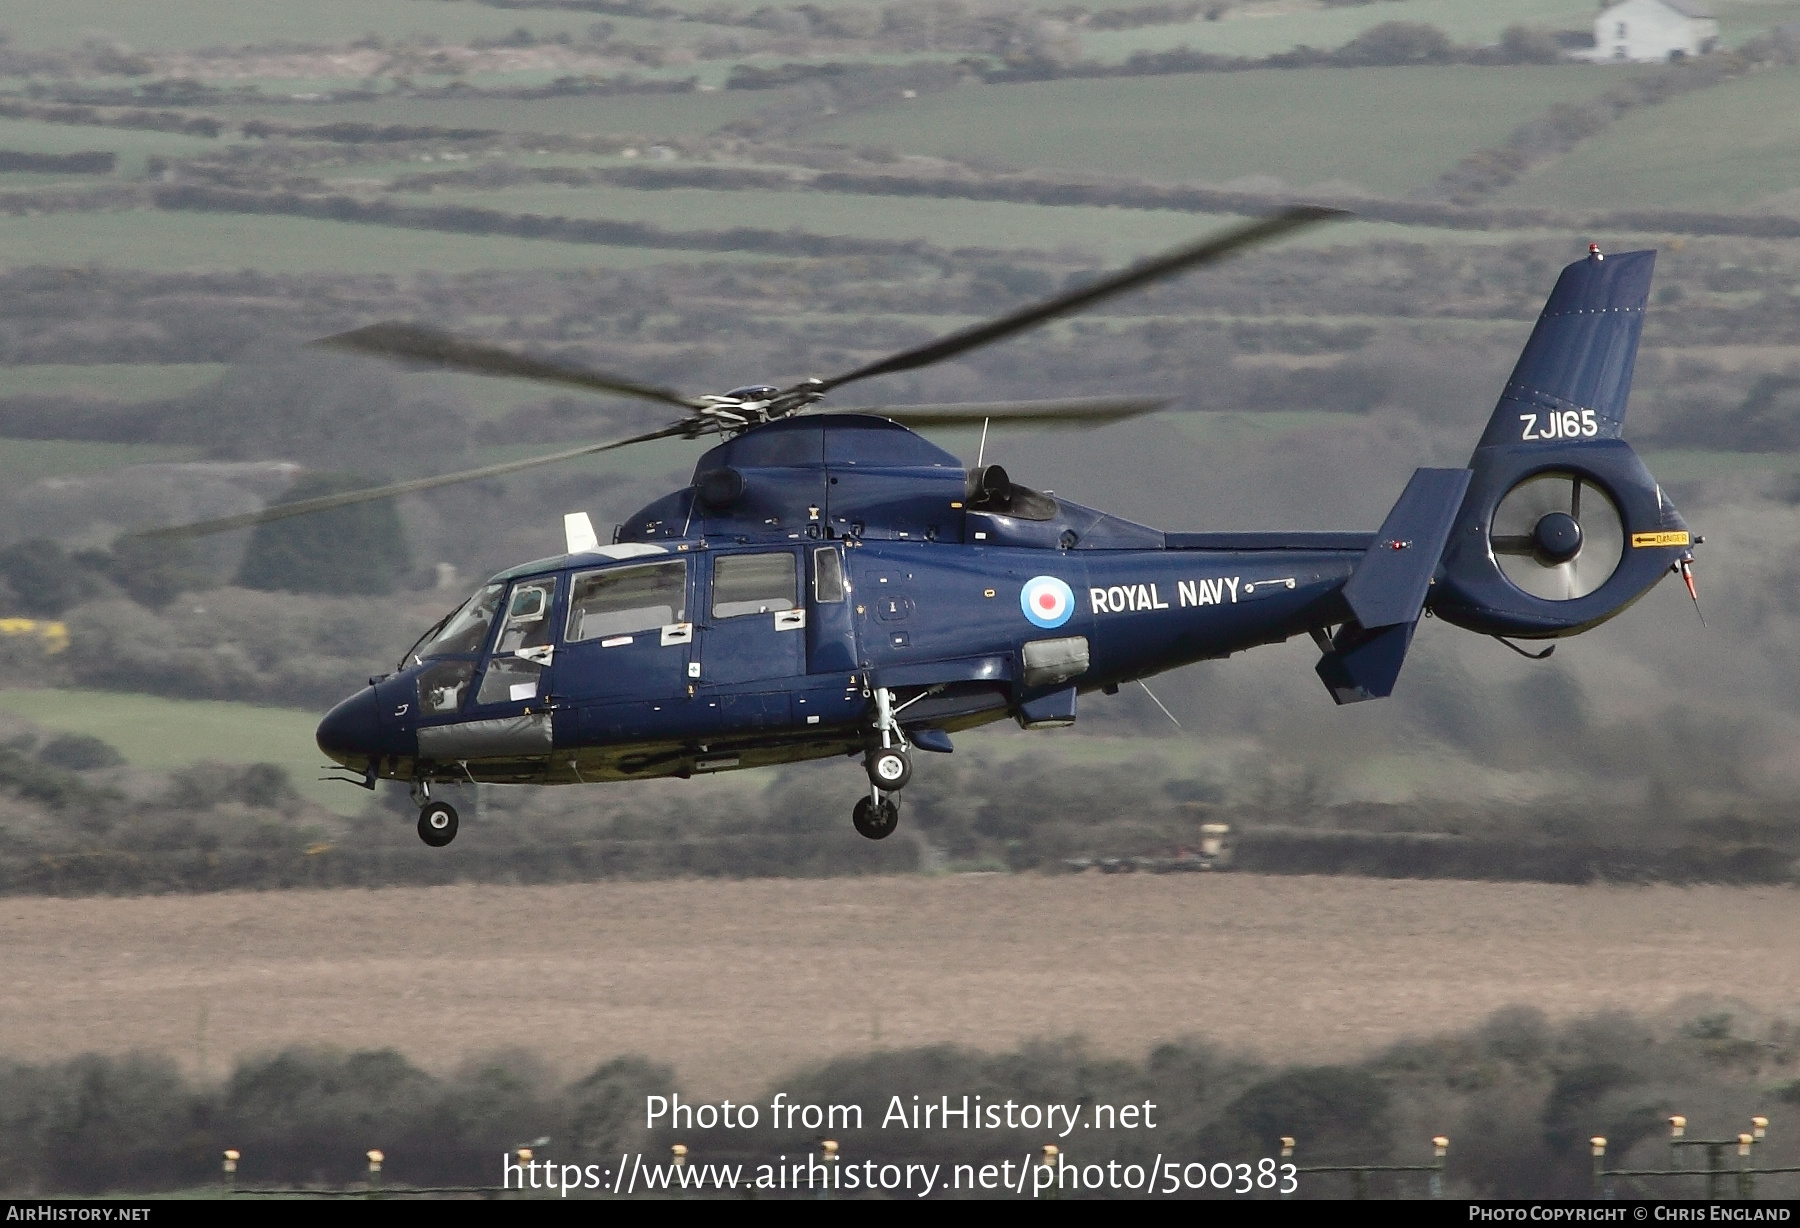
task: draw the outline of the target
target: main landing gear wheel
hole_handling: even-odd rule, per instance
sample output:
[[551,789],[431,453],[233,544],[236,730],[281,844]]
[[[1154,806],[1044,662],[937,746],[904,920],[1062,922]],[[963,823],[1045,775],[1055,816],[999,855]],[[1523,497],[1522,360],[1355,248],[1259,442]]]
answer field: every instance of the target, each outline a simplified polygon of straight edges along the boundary
[[871,751],[865,761],[866,770],[871,782],[877,789],[892,792],[902,789],[910,779],[912,772],[909,756],[896,747]]
[[458,814],[454,807],[445,802],[432,802],[422,809],[418,824],[418,833],[423,842],[434,848],[448,846],[456,836],[458,828]]
[[884,839],[896,829],[899,817],[899,807],[895,798],[883,797],[878,803],[871,797],[863,797],[857,804],[853,813],[853,824],[860,835],[872,840]]

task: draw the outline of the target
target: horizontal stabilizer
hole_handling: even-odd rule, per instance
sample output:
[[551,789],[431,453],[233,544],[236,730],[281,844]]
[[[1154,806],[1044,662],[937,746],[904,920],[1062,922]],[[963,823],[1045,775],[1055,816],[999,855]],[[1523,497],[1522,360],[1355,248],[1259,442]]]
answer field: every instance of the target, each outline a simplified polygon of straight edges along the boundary
[[1423,469],[1417,469],[1343,589],[1343,595],[1358,623],[1367,630],[1414,622],[1420,616],[1430,584],[1472,476],[1469,469]]
[[1629,395],[1656,253],[1646,249],[1603,257],[1596,254],[1565,267],[1503,392],[1478,447],[1493,447],[1526,442],[1619,437]]

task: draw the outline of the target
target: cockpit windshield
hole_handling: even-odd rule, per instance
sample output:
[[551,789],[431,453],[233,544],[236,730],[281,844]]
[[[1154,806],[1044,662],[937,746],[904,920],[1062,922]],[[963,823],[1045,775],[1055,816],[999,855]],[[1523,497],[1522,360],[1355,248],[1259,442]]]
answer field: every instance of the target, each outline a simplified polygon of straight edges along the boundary
[[489,630],[505,588],[504,584],[488,584],[427,631],[405,656],[399,667],[403,669],[431,657],[463,653],[478,653],[483,649]]

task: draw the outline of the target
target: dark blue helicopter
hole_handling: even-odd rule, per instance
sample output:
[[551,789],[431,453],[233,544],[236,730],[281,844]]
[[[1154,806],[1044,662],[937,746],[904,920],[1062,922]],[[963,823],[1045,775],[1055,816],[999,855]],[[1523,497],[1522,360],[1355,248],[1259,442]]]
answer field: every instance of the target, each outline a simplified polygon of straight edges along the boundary
[[578,784],[692,775],[842,755],[863,757],[870,789],[854,808],[855,829],[874,840],[893,832],[915,750],[949,753],[955,732],[1009,717],[1032,729],[1074,724],[1080,697],[1179,666],[1309,634],[1323,653],[1316,670],[1339,705],[1390,695],[1422,614],[1509,642],[1575,635],[1617,614],[1673,570],[1693,589],[1690,530],[1621,434],[1655,252],[1590,256],[1565,268],[1466,468],[1417,470],[1377,532],[1163,532],[1021,486],[996,464],[968,468],[905,424],[1114,419],[1159,408],[1159,402],[1118,400],[803,413],[841,384],[937,362],[1134,287],[1336,214],[1308,207],[1258,221],[999,319],[829,379],[696,398],[395,323],[328,338],[329,344],[458,369],[544,380],[679,404],[689,415],[648,435],[486,468],[313,499],[160,533],[201,534],[521,469],[657,437],[727,437],[698,460],[690,485],[640,510],[601,545],[584,512],[565,517],[567,553],[503,571],[419,639],[396,669],[336,706],[318,727],[318,746],[372,790],[379,778],[411,781],[424,842],[441,847],[457,834],[456,809],[430,796],[432,782]]

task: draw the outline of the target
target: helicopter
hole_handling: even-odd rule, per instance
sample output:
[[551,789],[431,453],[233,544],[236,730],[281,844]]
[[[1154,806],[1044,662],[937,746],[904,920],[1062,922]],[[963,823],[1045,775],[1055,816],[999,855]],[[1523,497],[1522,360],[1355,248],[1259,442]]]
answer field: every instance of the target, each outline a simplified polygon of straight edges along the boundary
[[[955,733],[1008,718],[1031,730],[1074,725],[1080,699],[1177,667],[1307,635],[1320,649],[1316,673],[1338,705],[1391,696],[1420,619],[1429,615],[1544,659],[1516,643],[1578,635],[1616,615],[1673,572],[1694,596],[1694,534],[1621,434],[1656,252],[1590,253],[1563,270],[1465,468],[1417,468],[1377,531],[1179,532],[1148,527],[1018,483],[999,464],[983,464],[989,424],[1107,423],[1158,410],[1165,402],[1144,397],[822,411],[825,394],[853,382],[939,363],[1125,292],[1337,217],[1341,211],[1303,205],[1260,218],[1002,316],[834,376],[696,396],[403,323],[372,324],[316,343],[441,368],[546,382],[657,402],[685,411],[675,422],[640,435],[474,469],[268,506],[257,512],[149,532],[167,538],[209,534],[550,464],[658,438],[721,439],[698,459],[690,483],[633,514],[602,544],[585,511],[564,516],[565,553],[502,570],[420,637],[395,667],[331,709],[317,728],[318,747],[358,785],[408,781],[423,842],[439,848],[455,839],[460,816],[433,784],[580,784],[701,775],[837,756],[861,757],[868,782],[851,815],[858,833],[878,841],[895,831],[916,752],[952,753]],[[972,469],[910,428],[982,424],[982,452]]]

